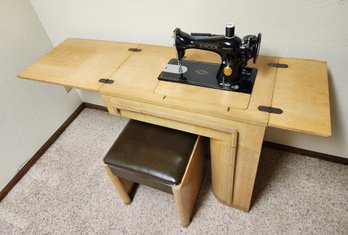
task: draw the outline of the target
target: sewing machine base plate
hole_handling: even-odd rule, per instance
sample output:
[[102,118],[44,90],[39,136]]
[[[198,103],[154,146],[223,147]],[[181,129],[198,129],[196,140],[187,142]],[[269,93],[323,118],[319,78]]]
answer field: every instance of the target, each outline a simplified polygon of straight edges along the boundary
[[[161,72],[158,78],[160,80],[180,83],[199,86],[217,89],[226,90],[251,94],[257,73],[257,69],[253,68],[244,68],[242,75],[242,79],[234,83],[228,83],[224,85],[219,84],[216,78],[216,75],[219,69],[220,64],[205,62],[186,60],[182,60],[182,66],[186,66],[188,68],[186,72],[182,74],[176,73],[164,72],[166,71]],[[167,64],[178,65],[178,59],[171,59]]]

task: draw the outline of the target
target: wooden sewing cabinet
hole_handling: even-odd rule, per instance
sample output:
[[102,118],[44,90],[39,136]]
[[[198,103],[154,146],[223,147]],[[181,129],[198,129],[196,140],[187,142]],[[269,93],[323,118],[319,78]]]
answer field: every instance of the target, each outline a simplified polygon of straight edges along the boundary
[[[176,55],[175,48],[159,46],[118,42],[80,39],[67,39],[33,64],[20,73],[17,77],[61,85],[70,88],[78,88],[98,92],[102,97],[108,109],[108,113],[193,133],[210,138],[211,156],[212,189],[216,197],[220,202],[245,211],[249,211],[265,130],[268,126],[288,130],[327,137],[331,135],[327,64],[322,61],[266,56],[260,56],[256,64],[250,64],[250,67],[256,67],[258,71],[252,94],[238,93],[162,81],[158,81],[157,77],[169,60]],[[187,59],[220,63],[220,57],[215,53],[198,50],[187,50],[186,55]],[[287,64],[287,68],[268,66],[272,64]],[[281,108],[282,113],[272,112]]]

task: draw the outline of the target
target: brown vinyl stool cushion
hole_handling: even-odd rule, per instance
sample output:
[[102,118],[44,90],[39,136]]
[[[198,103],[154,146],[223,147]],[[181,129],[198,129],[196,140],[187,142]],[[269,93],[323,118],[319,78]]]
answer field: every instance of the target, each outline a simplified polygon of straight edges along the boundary
[[183,176],[195,143],[197,139],[196,135],[179,131],[134,120],[130,120],[120,135],[104,158],[104,162],[109,165],[112,172],[119,177],[138,183],[146,185],[168,192],[172,192],[171,186],[180,184]]

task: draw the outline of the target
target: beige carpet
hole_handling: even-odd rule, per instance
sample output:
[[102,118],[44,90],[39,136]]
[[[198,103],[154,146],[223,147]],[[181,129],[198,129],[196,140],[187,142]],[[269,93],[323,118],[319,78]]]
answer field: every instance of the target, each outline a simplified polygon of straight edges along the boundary
[[267,148],[263,148],[255,189],[252,209],[248,214],[223,205],[215,199],[210,189],[210,175],[206,176],[197,204],[197,209],[190,226],[186,229],[181,227],[172,195],[143,186],[139,187],[133,202],[130,206],[125,206],[116,193],[100,164],[103,157],[126,123],[126,119],[111,116],[104,112],[89,109],[85,109],[28,173],[14,188],[0,204],[0,234],[176,234],[180,233],[195,234],[319,234],[348,234],[348,166],[337,164]]

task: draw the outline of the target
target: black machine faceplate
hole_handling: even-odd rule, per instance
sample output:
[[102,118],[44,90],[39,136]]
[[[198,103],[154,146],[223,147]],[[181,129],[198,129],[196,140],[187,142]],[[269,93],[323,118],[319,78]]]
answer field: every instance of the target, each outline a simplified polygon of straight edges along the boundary
[[[242,78],[238,81],[224,86],[219,84],[216,78],[216,75],[219,69],[220,65],[215,63],[202,62],[187,60],[183,60],[181,64],[189,69],[183,74],[179,74],[166,72],[161,72],[158,78],[160,80],[180,83],[199,86],[212,88],[217,89],[226,90],[251,94],[257,73],[257,69],[253,68],[245,68],[242,73]],[[178,63],[178,59],[172,59],[167,63],[177,65]]]

